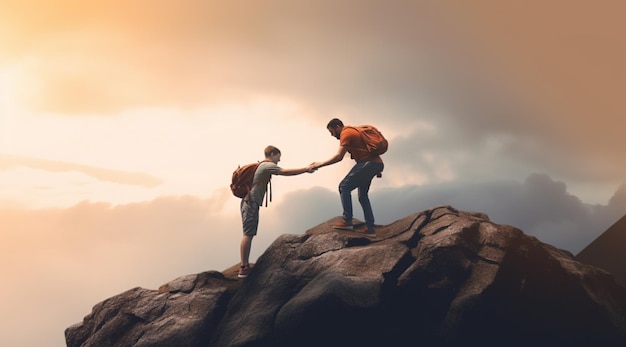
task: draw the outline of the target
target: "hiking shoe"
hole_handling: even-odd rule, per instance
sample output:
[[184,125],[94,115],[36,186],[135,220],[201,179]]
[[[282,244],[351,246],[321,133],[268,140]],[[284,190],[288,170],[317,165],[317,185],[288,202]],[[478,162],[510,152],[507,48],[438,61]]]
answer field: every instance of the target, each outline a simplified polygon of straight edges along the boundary
[[244,278],[248,276],[251,270],[251,268],[248,264],[248,266],[240,266],[239,272],[238,274],[238,278]]
[[341,221],[333,225],[334,230],[335,229],[344,230],[353,230],[353,225],[352,223],[348,223],[343,220],[341,220]]
[[376,233],[374,229],[369,229],[364,225],[360,227],[354,229],[355,232],[363,235],[364,236],[371,238],[376,238]]

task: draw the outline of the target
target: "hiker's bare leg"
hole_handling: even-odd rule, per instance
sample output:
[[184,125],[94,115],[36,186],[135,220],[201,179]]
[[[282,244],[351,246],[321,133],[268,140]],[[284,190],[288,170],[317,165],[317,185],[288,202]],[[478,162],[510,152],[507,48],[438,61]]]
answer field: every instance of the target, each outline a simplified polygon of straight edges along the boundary
[[253,236],[250,236],[244,235],[241,242],[240,246],[241,266],[245,266],[249,265],[249,259],[251,248],[251,247]]

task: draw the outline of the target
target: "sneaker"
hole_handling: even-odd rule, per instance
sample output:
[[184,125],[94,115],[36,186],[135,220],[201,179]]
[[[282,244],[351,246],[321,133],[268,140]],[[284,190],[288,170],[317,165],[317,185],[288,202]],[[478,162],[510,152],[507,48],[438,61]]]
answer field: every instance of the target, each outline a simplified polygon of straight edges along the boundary
[[238,278],[244,278],[248,276],[251,270],[251,268],[248,264],[248,266],[240,266],[239,272],[238,274]]
[[341,221],[333,225],[334,230],[335,229],[344,230],[353,230],[353,225],[352,223],[348,223],[343,220],[341,220]]
[[360,227],[354,229],[355,232],[363,235],[364,236],[372,238],[376,238],[376,233],[374,229],[369,229],[365,226],[364,225]]

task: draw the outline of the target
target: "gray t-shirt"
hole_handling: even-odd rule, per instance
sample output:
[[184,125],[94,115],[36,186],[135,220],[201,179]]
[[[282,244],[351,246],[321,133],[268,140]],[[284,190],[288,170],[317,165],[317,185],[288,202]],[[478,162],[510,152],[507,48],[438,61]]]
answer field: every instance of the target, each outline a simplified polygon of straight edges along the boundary
[[[255,173],[253,181],[253,187],[250,193],[251,200],[258,202],[260,206],[263,202],[263,200],[267,189],[267,185],[263,183],[268,181],[271,175],[277,175],[282,169],[272,162],[262,162],[258,167]],[[256,182],[261,182],[259,183],[255,185]]]

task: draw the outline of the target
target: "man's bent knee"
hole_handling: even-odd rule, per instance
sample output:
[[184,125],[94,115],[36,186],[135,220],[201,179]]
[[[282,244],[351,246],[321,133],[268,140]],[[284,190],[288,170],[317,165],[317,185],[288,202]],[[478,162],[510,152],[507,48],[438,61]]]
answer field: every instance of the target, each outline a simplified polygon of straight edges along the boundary
[[369,201],[369,197],[368,194],[359,194],[358,197],[359,202],[365,202]]

